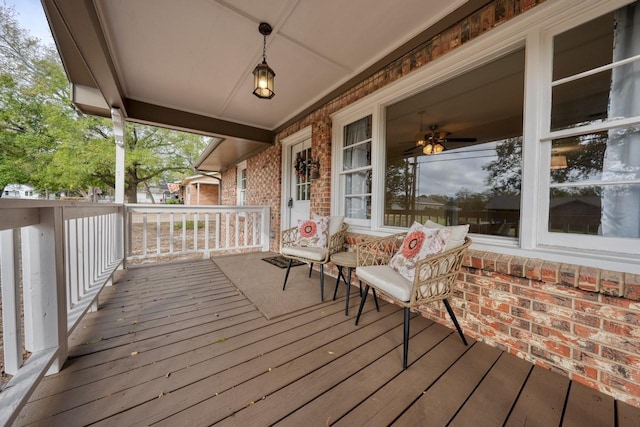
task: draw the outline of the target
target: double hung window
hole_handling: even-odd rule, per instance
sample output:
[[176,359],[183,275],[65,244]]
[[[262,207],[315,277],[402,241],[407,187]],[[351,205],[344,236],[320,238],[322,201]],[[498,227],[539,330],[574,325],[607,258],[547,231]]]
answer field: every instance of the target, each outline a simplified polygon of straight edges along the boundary
[[341,162],[340,181],[344,190],[343,200],[344,212],[345,217],[357,220],[367,221],[371,219],[372,185],[372,164],[371,159],[372,137],[372,116],[369,115],[345,126],[340,156]]
[[549,128],[543,138],[550,164],[548,180],[549,191],[546,242],[554,244],[570,241],[575,245],[593,249],[625,250],[640,253],[637,241],[629,240],[640,238],[640,7],[632,4],[553,36],[552,40],[553,58]]

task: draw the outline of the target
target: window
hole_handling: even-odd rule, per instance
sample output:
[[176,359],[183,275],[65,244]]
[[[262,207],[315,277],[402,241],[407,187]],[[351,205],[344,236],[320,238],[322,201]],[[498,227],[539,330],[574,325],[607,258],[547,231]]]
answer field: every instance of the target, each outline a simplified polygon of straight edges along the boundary
[[385,148],[386,158],[383,226],[409,227],[414,221],[423,222],[430,220],[445,225],[469,224],[472,233],[518,237],[520,222],[520,202],[524,74],[524,48],[387,107]]
[[640,273],[640,74],[640,6],[616,0],[605,2],[586,0],[582,2],[548,2],[525,13],[512,25],[498,27],[332,115],[333,132],[332,201],[338,214],[345,214],[352,231],[385,235],[427,219],[443,224],[470,224],[475,248],[496,252]]
[[237,204],[240,206],[245,206],[246,204],[247,177],[247,167],[246,162],[239,163],[237,167]]
[[343,196],[341,201],[342,211],[346,218],[357,220],[364,220],[360,223],[366,222],[371,219],[372,187],[372,164],[371,159],[372,137],[372,115],[365,117],[344,126],[341,150],[339,154],[340,167],[339,178]]
[[294,184],[295,188],[295,201],[311,201],[311,167],[310,167],[312,160],[311,147],[308,148],[304,148],[296,154],[295,165],[295,180]]
[[553,36],[553,72],[551,86],[550,126],[543,138],[549,158],[547,232],[543,237],[550,243],[558,243],[570,234],[572,242],[588,248],[616,250],[638,244],[628,240],[640,238],[640,24],[640,7],[633,4]]

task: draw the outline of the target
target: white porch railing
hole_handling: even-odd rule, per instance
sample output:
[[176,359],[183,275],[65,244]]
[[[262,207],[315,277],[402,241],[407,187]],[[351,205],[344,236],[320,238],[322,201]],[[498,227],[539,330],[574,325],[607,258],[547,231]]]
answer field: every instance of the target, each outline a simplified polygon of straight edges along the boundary
[[132,260],[179,256],[200,253],[206,258],[213,254],[256,250],[269,251],[270,208],[266,207],[240,206],[200,206],[127,204],[126,249],[126,261]]
[[105,285],[110,283],[114,272],[127,259],[134,260],[200,254],[207,257],[214,253],[239,252],[249,250],[269,250],[270,211],[268,207],[153,205],[126,205],[30,200],[0,199],[0,276],[2,320],[2,338],[5,372],[13,376],[0,392],[0,426],[11,424],[45,374],[59,371],[67,357],[68,337],[88,310],[96,308],[98,295]]
[[123,261],[124,209],[123,205],[27,200],[0,200],[0,285],[2,289],[2,338],[5,372],[13,376],[0,392],[0,425],[10,425],[39,382],[45,374],[59,371],[66,359],[68,337],[86,312],[97,305],[97,298],[101,289],[111,281],[113,273]]

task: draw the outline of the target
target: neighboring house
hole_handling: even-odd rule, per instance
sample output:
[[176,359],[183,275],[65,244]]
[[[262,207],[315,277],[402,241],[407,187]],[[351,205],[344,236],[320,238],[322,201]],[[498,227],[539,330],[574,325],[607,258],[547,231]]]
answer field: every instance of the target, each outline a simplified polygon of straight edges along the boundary
[[220,180],[214,176],[202,175],[194,175],[179,181],[180,189],[180,199],[182,199],[185,205],[220,205],[220,199],[219,186]]
[[137,194],[137,203],[144,204],[148,204],[161,203],[163,202],[168,190],[166,184],[158,186],[150,186],[148,191],[138,189]]
[[3,191],[2,198],[8,198],[31,199],[37,199],[41,198],[39,193],[35,191],[33,187],[27,185],[17,184],[9,184],[5,186]]

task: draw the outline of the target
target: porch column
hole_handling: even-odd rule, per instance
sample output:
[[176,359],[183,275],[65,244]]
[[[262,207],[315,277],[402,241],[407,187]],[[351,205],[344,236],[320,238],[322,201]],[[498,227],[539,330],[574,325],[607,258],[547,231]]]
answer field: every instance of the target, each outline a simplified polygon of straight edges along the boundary
[[115,181],[115,203],[124,203],[124,196],[125,184],[124,180],[125,174],[125,130],[124,121],[118,108],[112,108],[111,110],[113,126],[114,126],[114,135],[116,146],[116,158]]

